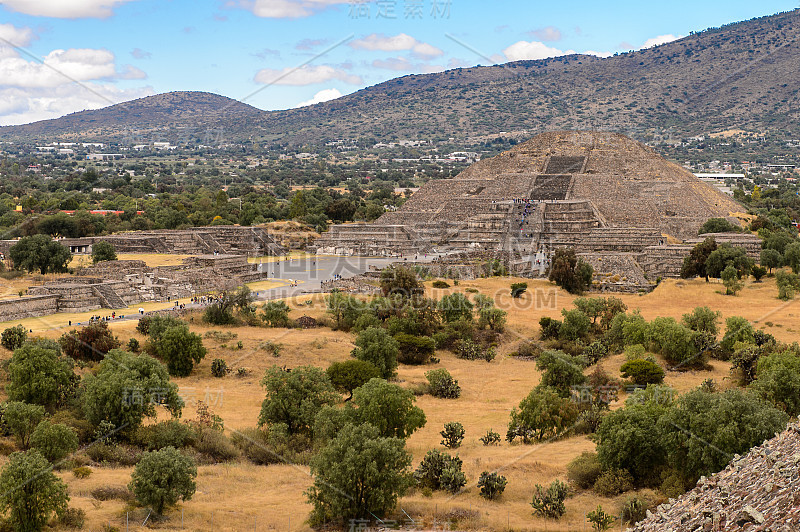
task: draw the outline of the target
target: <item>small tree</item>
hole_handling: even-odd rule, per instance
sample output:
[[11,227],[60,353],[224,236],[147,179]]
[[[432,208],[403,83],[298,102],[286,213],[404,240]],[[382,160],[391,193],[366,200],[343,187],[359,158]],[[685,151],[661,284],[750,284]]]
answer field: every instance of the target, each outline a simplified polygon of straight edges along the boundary
[[479,320],[478,323],[478,327],[482,329],[486,328],[488,326],[490,330],[498,332],[503,332],[505,328],[507,312],[495,307],[489,307],[487,308],[483,308],[478,311]]
[[711,253],[717,249],[717,243],[713,237],[709,237],[702,242],[695,245],[688,256],[684,258],[680,276],[682,278],[704,277],[707,282],[709,276],[706,268],[706,264]]
[[263,311],[260,317],[269,327],[287,327],[289,324],[289,307],[284,301],[280,300],[281,301],[269,301],[262,307]]
[[414,432],[425,425],[426,417],[422,409],[414,405],[415,398],[412,392],[395,384],[389,383],[382,379],[372,379],[354,391],[352,401],[355,413],[354,422],[359,424],[364,423],[369,423],[378,428],[381,436],[388,437],[407,438]]
[[100,241],[93,244],[91,256],[94,264],[103,261],[110,261],[117,260],[116,250],[114,245],[105,241]]
[[620,370],[623,378],[628,378],[634,384],[638,385],[657,384],[662,384],[664,377],[664,371],[657,363],[644,359],[635,359],[626,362],[621,366]]
[[437,306],[440,313],[445,321],[449,323],[455,322],[461,319],[473,320],[473,305],[465,295],[459,292],[442,297]]
[[800,357],[791,350],[779,353],[774,353],[760,358],[757,363],[756,380],[752,386],[757,395],[793,416],[800,415]]
[[102,360],[108,352],[121,346],[121,342],[116,338],[108,327],[108,323],[104,321],[96,321],[79,330],[73,330],[62,335],[59,341],[62,349],[67,356],[76,360],[97,361]]
[[490,472],[485,471],[481,473],[477,486],[480,488],[480,495],[486,499],[491,500],[495,500],[501,496],[507,484],[507,479],[496,472]]
[[317,413],[326,405],[333,405],[341,401],[341,396],[337,393],[324,371],[314,366],[301,366],[288,371],[274,365],[267,370],[261,383],[266,389],[266,396],[262,404],[259,420],[259,425],[283,423],[287,426],[290,435],[300,433],[311,434]]
[[213,359],[211,369],[212,376],[219,378],[225,377],[229,371],[225,359]]
[[393,337],[398,346],[398,361],[405,364],[414,365],[427,364],[435,352],[436,344],[433,338],[403,333],[398,333]]
[[338,435],[325,446],[311,461],[311,471],[315,483],[305,492],[313,508],[309,521],[314,525],[335,521],[342,523],[350,519],[381,517],[395,508],[398,498],[404,494],[412,482],[409,470],[411,455],[405,449],[405,443],[403,439],[381,437],[379,430],[370,424],[354,425],[348,424],[339,431]]
[[767,273],[767,269],[762,266],[757,265],[752,268],[751,274],[757,283],[762,281],[761,280]]
[[726,288],[726,295],[736,295],[743,287],[743,282],[740,280],[739,275],[736,269],[731,263],[723,270],[720,275]]
[[547,489],[536,483],[532,502],[531,503],[535,514],[547,518],[557,519],[565,514],[566,508],[564,502],[568,493],[569,489],[567,485],[559,480],[554,480]]
[[66,511],[69,498],[66,485],[53,473],[48,462],[36,449],[23,452],[17,452],[10,455],[9,461],[0,474],[0,511],[9,513],[8,522],[17,532],[37,532],[43,530],[54,513],[60,515]]
[[4,329],[0,338],[0,344],[7,349],[13,351],[21,347],[27,339],[27,329],[21,325],[15,326]]
[[514,298],[520,298],[524,294],[528,287],[528,284],[525,282],[521,282],[517,283],[511,283],[511,296]]
[[439,451],[434,449],[428,452],[414,473],[414,478],[420,486],[429,488],[433,490],[443,490],[453,493],[458,493],[466,483],[466,477],[462,470],[462,461],[458,456],[452,457],[448,453]]
[[453,399],[460,397],[461,393],[461,388],[458,383],[450,374],[446,368],[440,368],[439,369],[431,370],[425,373],[426,378],[428,381],[430,394],[435,397]]
[[446,447],[452,449],[458,448],[461,444],[464,438],[465,432],[463,425],[459,422],[449,422],[444,424],[444,429],[440,433],[443,439],[441,444]]
[[85,376],[84,409],[87,418],[95,427],[104,422],[110,423],[110,427],[132,432],[141,424],[144,417],[156,417],[156,406],[163,405],[174,416],[178,416],[184,404],[179,394],[177,385],[171,382],[166,367],[148,355],[135,355],[119,350],[112,350],[100,364],[95,375]]
[[554,391],[548,388],[536,388],[524,399],[520,403],[519,407],[512,409],[506,439],[511,443],[518,437],[522,439],[523,443],[529,443],[533,441],[540,441],[556,435],[574,423],[578,415],[577,405],[566,398],[562,398]]
[[387,331],[381,328],[370,327],[360,332],[355,342],[356,347],[352,352],[352,356],[356,359],[368,362],[377,367],[380,372],[381,377],[388,379],[392,377],[396,374],[397,360],[399,349],[397,341],[389,335]]
[[46,235],[38,234],[36,235],[23,237],[9,249],[9,257],[13,263],[15,268],[32,272],[38,271],[43,275],[50,273],[62,273],[67,271],[68,265],[72,258],[70,250]]
[[404,298],[409,298],[423,293],[423,286],[419,281],[416,272],[410,268],[406,267],[392,267],[383,268],[380,278],[380,285],[384,296],[394,295],[397,294]]
[[149,346],[148,351],[165,361],[170,375],[185,377],[190,374],[195,364],[199,363],[205,356],[207,351],[203,344],[200,336],[190,331],[187,325],[183,324],[167,328],[160,336],[157,341],[151,341]]
[[694,331],[703,332],[708,332],[716,336],[718,333],[718,323],[721,316],[721,311],[713,311],[707,307],[696,307],[693,311],[682,316],[682,324]]
[[342,362],[335,362],[327,368],[326,373],[331,382],[336,389],[341,392],[349,395],[348,399],[352,398],[353,391],[366,383],[373,378],[381,378],[380,370],[373,364],[363,360],[356,359]]
[[51,423],[50,421],[44,420],[38,424],[31,437],[31,443],[32,447],[38,450],[45,458],[51,462],[57,462],[76,451],[79,443],[77,435],[74,429],[63,424],[59,423]]
[[584,266],[583,261],[579,261],[573,248],[566,249],[557,249],[553,257],[549,276],[549,280],[553,282],[570,293],[575,294],[580,294],[586,290],[590,285],[593,272],[587,263],[588,269]]
[[793,273],[797,274],[800,273],[800,242],[795,241],[787,245],[784,250],[783,262],[792,269]]
[[5,404],[5,409],[3,413],[3,420],[9,431],[16,436],[20,446],[24,449],[28,449],[30,445],[30,438],[38,424],[43,420],[45,413],[43,406],[29,404],[17,401],[10,401]]
[[144,453],[133,471],[129,488],[141,505],[151,507],[157,515],[162,515],[165,508],[174,505],[180,500],[187,501],[191,499],[196,489],[197,468],[192,458],[185,455],[173,447],[167,447],[160,450]]
[[593,529],[597,532],[603,532],[609,529],[616,519],[616,517],[605,512],[599,504],[596,509],[586,514],[586,518],[592,523]]
[[75,394],[80,378],[74,373],[72,361],[61,356],[57,343],[49,342],[29,342],[15,351],[8,365],[9,382],[6,389],[10,400],[38,404],[51,409],[65,402],[67,398]]
[[778,268],[782,265],[783,259],[780,252],[775,249],[762,249],[760,256],[760,262],[761,266],[765,267],[769,270],[770,274],[773,270],[773,269]]

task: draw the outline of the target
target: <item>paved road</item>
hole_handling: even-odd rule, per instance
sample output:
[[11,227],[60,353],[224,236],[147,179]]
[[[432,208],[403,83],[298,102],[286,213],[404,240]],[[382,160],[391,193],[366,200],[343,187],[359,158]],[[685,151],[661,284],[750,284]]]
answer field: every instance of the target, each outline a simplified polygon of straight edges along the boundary
[[[323,281],[330,281],[337,275],[343,278],[351,277],[374,269],[379,270],[403,259],[395,257],[387,258],[375,257],[321,256],[298,258],[261,264],[262,271],[268,274],[267,279],[273,279],[287,282],[294,281],[298,286],[285,285],[263,290],[258,290],[258,300],[286,298],[306,292],[312,292],[320,289]],[[435,254],[417,255],[416,261],[429,262],[439,255]],[[415,260],[412,256],[408,260]]]

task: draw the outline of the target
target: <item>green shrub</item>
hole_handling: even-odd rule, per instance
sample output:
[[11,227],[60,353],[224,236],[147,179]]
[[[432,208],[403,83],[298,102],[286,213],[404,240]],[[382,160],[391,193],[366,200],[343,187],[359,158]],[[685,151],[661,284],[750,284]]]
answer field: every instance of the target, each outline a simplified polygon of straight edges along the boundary
[[458,456],[452,457],[448,453],[435,450],[430,450],[423,459],[420,465],[414,473],[414,478],[420,487],[435,490],[443,490],[452,493],[457,493],[466,483],[466,479],[465,475],[462,471],[462,461]]
[[591,322],[588,316],[580,310],[576,309],[570,310],[562,309],[563,320],[559,328],[558,336],[560,339],[574,341],[586,336],[591,326]]
[[556,391],[563,397],[570,397],[574,387],[582,384],[586,382],[586,377],[583,373],[583,369],[581,365],[585,360],[575,357],[569,355],[560,351],[552,350],[546,350],[536,361],[537,369],[543,372],[540,381],[539,387],[548,387]]
[[554,480],[547,489],[538,484],[535,485],[533,499],[531,503],[535,515],[547,518],[557,519],[564,515],[566,511],[564,502],[568,493],[568,485],[558,480]]
[[620,509],[620,518],[623,523],[627,523],[632,525],[646,518],[647,511],[650,509],[650,504],[648,500],[643,497],[634,495],[626,498],[623,502]]
[[58,516],[58,524],[66,528],[83,529],[84,527],[86,515],[84,509],[73,508],[67,508],[62,514]]
[[511,296],[514,298],[520,298],[527,289],[529,285],[525,282],[521,282],[517,283],[511,283]]
[[103,485],[93,489],[90,493],[93,499],[100,501],[118,500],[126,502],[133,500],[134,496],[128,488],[124,486],[110,485]]
[[496,472],[490,472],[485,471],[481,473],[477,486],[480,488],[480,495],[486,499],[491,500],[495,500],[501,496],[504,491],[507,484],[507,479]]
[[485,435],[479,438],[484,446],[495,445],[499,445],[501,438],[500,434],[496,432],[491,429],[489,429]]
[[572,460],[567,466],[567,479],[581,489],[591,489],[602,473],[602,467],[596,453],[586,451]]
[[240,456],[238,450],[225,435],[221,431],[210,429],[202,429],[193,444],[194,449],[199,453],[205,455],[214,462],[225,462],[234,460]]
[[383,378],[388,379],[393,377],[396,373],[399,348],[397,341],[393,338],[383,329],[370,327],[359,333],[355,343],[356,346],[351,353],[354,358],[371,363],[378,368]]
[[5,328],[0,336],[0,344],[7,349],[13,351],[19,348],[23,345],[27,338],[28,331],[25,327],[21,325]]
[[599,504],[596,509],[586,514],[587,519],[592,523],[593,530],[596,532],[603,532],[609,529],[616,519],[616,517],[605,512]]
[[432,338],[425,336],[416,336],[403,333],[399,333],[394,336],[399,349],[397,358],[400,363],[414,365],[425,364],[429,362],[435,351],[436,343]]
[[326,373],[334,387],[341,393],[348,393],[351,398],[355,389],[365,384],[373,378],[380,378],[381,374],[377,367],[372,363],[362,360],[355,359],[341,362],[334,362],[327,368]]
[[77,450],[79,444],[77,435],[73,429],[62,424],[52,424],[47,419],[38,424],[31,436],[31,446],[36,449],[51,463],[60,461]]
[[582,355],[588,360],[589,364],[595,364],[608,355],[608,346],[603,342],[599,340],[596,340],[584,348]]
[[721,316],[721,311],[714,311],[707,307],[696,307],[693,311],[682,316],[682,324],[692,330],[700,332],[708,332],[716,336],[718,333],[718,323]]
[[290,436],[287,431],[285,425],[275,424],[266,429],[250,428],[234,431],[231,436],[231,440],[235,447],[240,450],[244,457],[258,465],[266,465],[277,463],[307,464],[311,458],[311,441],[303,435]]
[[132,442],[148,451],[157,450],[168,447],[173,447],[177,449],[193,445],[198,437],[194,429],[185,423],[182,423],[175,419],[171,419],[150,425],[139,427],[132,438]]
[[456,343],[456,356],[463,359],[470,360],[484,360],[490,363],[496,356],[496,351],[494,347],[483,348],[481,345],[468,339],[463,339]]
[[557,338],[562,324],[561,321],[545,316],[544,316],[539,319],[540,331],[540,340],[547,340]]
[[430,394],[436,397],[450,399],[454,399],[460,397],[461,393],[461,389],[458,383],[444,367],[439,369],[431,370],[425,373],[427,381],[428,379]]
[[632,383],[637,385],[660,384],[663,382],[665,373],[663,369],[656,363],[648,360],[638,359],[625,362],[620,369],[623,378],[629,379]]
[[459,447],[464,439],[465,431],[463,425],[459,422],[449,422],[444,424],[444,429],[440,433],[443,439],[441,444],[448,448],[454,449]]
[[138,339],[134,338],[130,338],[127,347],[130,352],[137,353],[140,351],[140,343]]
[[84,466],[80,466],[73,469],[73,474],[76,478],[81,479],[88,478],[92,474],[92,470],[88,467]]
[[191,499],[196,489],[195,479],[197,475],[197,468],[193,460],[173,448],[167,448],[162,450],[146,453],[133,471],[129,488],[134,494],[139,503],[152,508],[156,515],[162,515],[165,508],[174,505],[180,500],[187,501]]
[[17,439],[20,446],[25,450],[29,447],[32,434],[39,424],[44,419],[45,413],[43,406],[29,404],[17,401],[10,401],[5,404],[5,408],[3,412],[3,422],[7,428]]
[[517,408],[512,409],[506,439],[511,442],[520,437],[524,443],[543,440],[557,435],[570,426],[577,419],[578,411],[577,405],[568,399],[560,397],[556,392],[548,388],[535,388],[527,397],[522,400]]
[[461,319],[472,320],[473,316],[473,310],[474,306],[464,294],[460,293],[446,295],[437,303],[437,308],[444,321],[450,323]]
[[289,307],[284,301],[280,300],[281,301],[270,301],[264,304],[260,317],[263,322],[270,327],[287,327],[289,324]]
[[433,281],[432,286],[434,288],[441,289],[445,289],[450,287],[450,286],[446,281],[442,280],[437,280]]
[[137,464],[141,456],[142,452],[140,450],[118,444],[96,443],[86,448],[86,453],[91,460],[99,464],[125,466],[131,466]]
[[170,375],[184,377],[190,375],[193,367],[205,357],[207,351],[202,342],[202,338],[197,334],[190,332],[188,325],[183,324],[168,328],[155,339],[151,333],[151,340],[148,346],[148,351],[155,356],[165,361]]
[[605,497],[612,497],[633,489],[633,478],[630,473],[625,470],[607,470],[600,475],[595,482],[593,488],[598,495]]
[[59,342],[65,355],[75,360],[96,361],[102,360],[108,352],[121,346],[121,342],[115,337],[108,327],[108,323],[104,321],[96,321],[85,327],[65,333],[60,337]]
[[221,378],[227,375],[229,371],[225,360],[217,358],[212,361],[211,370],[212,376],[219,378]]

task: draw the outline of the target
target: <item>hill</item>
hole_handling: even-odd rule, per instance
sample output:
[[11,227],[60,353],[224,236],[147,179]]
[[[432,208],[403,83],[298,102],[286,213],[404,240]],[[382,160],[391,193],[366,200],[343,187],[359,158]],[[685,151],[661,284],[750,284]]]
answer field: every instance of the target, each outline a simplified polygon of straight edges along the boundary
[[0,137],[47,138],[66,137],[79,135],[84,138],[126,140],[133,144],[137,143],[137,136],[148,134],[164,134],[164,140],[195,137],[201,142],[206,129],[223,127],[242,133],[241,127],[236,127],[244,120],[256,120],[263,114],[261,110],[233,99],[211,93],[186,91],[160,94],[121,103],[104,108],[73,113],[57,119],[46,120],[24,125],[0,127]]
[[605,58],[581,55],[450,70],[439,73],[402,76],[325,103],[291,110],[264,112],[223,97],[204,93],[168,93],[98,110],[76,113],[63,118],[26,125],[0,128],[0,139],[71,135],[119,137],[118,129],[155,130],[176,139],[189,124],[197,128],[222,127],[234,138],[261,138],[299,144],[337,138],[438,138],[476,136],[503,131],[527,130],[532,133],[556,129],[599,129],[632,132],[639,129],[670,128],[677,136],[733,129],[798,132],[798,117],[800,10],[796,10],[701,31],[661,46]]

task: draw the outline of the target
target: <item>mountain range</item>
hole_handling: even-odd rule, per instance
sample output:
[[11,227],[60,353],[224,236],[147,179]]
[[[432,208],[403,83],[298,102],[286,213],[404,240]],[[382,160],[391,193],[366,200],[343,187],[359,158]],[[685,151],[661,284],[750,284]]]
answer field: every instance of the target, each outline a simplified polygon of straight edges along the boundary
[[377,140],[459,138],[523,130],[532,134],[553,129],[593,129],[626,132],[662,130],[681,136],[736,129],[794,135],[800,128],[800,9],[697,32],[664,45],[603,58],[579,55],[449,70],[438,73],[402,76],[324,103],[283,111],[265,111],[223,96],[199,92],[172,92],[25,125],[0,127],[0,140],[34,139],[129,140],[193,140],[198,142],[224,134],[227,139],[277,142],[299,145],[338,139],[373,138]]

